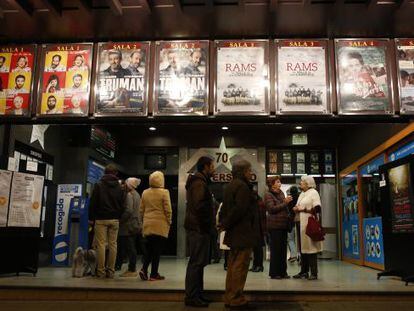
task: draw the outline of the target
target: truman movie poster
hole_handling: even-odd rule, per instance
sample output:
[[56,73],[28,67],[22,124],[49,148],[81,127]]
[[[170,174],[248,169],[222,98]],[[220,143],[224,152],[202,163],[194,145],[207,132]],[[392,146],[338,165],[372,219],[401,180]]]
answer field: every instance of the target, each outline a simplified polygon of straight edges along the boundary
[[391,111],[391,102],[388,75],[386,47],[388,41],[381,41],[369,40],[365,41],[357,40],[339,40],[336,44],[338,84],[339,87],[338,106],[339,113],[386,113]]
[[12,45],[8,46],[0,46],[0,116],[4,115],[17,116],[30,116],[31,101],[34,67],[35,52],[36,46],[34,45]]
[[400,113],[407,113],[411,114],[414,113],[414,40],[398,40],[397,43],[397,54],[398,76],[399,80],[400,100]]
[[37,111],[39,115],[68,115],[87,116],[89,109],[90,81],[93,52],[93,44],[89,43],[83,44],[67,44],[45,45],[43,48],[43,64],[39,86],[39,94],[38,107]]
[[112,115],[123,114],[146,115],[147,111],[146,97],[147,93],[147,83],[150,43],[144,42],[128,42],[124,43],[101,43],[98,52],[98,67],[96,81],[96,94],[95,115]]
[[268,88],[268,67],[265,58],[267,43],[256,41],[224,41],[218,43],[217,52],[216,105],[216,113],[248,113],[259,114],[266,113],[267,96]]
[[316,41],[293,41],[287,40],[285,41],[280,41],[278,47],[277,61],[278,75],[277,74],[278,82],[278,113],[298,112],[311,113],[328,113],[327,81],[326,46],[324,42]]
[[203,115],[207,113],[208,109],[208,84],[209,80],[208,71],[209,45],[208,41],[179,41],[175,42],[157,42],[156,58],[157,56],[155,84],[154,114],[173,115],[189,115],[193,114],[198,115]]

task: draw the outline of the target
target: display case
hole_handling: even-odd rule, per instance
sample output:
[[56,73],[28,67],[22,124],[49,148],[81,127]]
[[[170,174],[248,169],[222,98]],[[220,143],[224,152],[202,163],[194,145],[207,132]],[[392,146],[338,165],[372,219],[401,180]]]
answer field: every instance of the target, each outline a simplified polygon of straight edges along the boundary
[[33,86],[36,58],[36,45],[0,45],[0,118],[4,116],[11,117],[27,117],[31,116],[33,93]]
[[158,41],[156,44],[156,56],[154,82],[153,111],[153,115],[204,115],[208,114],[209,84],[209,41]]
[[93,53],[93,43],[75,43],[73,44],[48,44],[42,45],[42,51],[40,77],[38,85],[37,116],[45,117],[62,116],[71,116],[84,117],[88,116],[90,99],[91,72]]
[[226,41],[215,41],[215,68],[214,113],[217,115],[265,115],[269,114],[269,67],[268,63],[269,55],[269,42],[266,40],[226,40]]
[[276,90],[277,112],[280,114],[331,114],[331,109],[332,95],[330,81],[329,40],[300,40],[292,39],[290,40],[276,40]]
[[150,42],[110,42],[108,43],[98,43],[95,85],[94,92],[95,92],[94,115],[98,117],[107,116],[146,116],[148,108],[148,87],[150,56]]
[[393,93],[390,58],[391,41],[387,39],[336,39],[335,41],[337,94],[338,114],[345,115],[370,114],[393,114]]

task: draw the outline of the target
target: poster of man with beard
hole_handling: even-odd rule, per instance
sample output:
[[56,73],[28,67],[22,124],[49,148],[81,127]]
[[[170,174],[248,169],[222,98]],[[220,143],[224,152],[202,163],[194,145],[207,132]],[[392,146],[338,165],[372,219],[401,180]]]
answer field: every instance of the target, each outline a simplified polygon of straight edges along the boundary
[[385,39],[381,40],[350,40],[343,39],[335,41],[336,47],[337,77],[338,85],[337,89],[338,95],[338,114],[387,114],[392,113],[391,80],[388,52],[390,49],[389,40]]
[[208,111],[208,97],[207,88],[209,79],[208,70],[209,45],[208,41],[173,41],[171,42],[157,42],[156,53],[156,66],[154,94],[154,114],[165,115],[205,115]]
[[98,58],[96,81],[97,89],[96,93],[95,116],[115,115],[146,115],[147,111],[147,95],[149,56],[150,42],[125,42],[121,43],[99,43]]

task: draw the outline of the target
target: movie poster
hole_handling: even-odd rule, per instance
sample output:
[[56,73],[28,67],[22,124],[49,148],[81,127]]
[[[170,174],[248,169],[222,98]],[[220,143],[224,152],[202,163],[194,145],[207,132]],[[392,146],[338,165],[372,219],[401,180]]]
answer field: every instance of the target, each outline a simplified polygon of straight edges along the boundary
[[9,206],[10,192],[12,177],[13,172],[5,170],[0,170],[0,227],[5,227],[7,223],[7,218]]
[[43,65],[39,84],[39,95],[37,113],[42,116],[53,115],[87,116],[89,109],[90,87],[91,71],[93,52],[93,43],[82,43],[80,44],[52,44],[43,46],[42,65]]
[[412,200],[412,187],[410,175],[410,166],[408,163],[390,169],[388,172],[390,197],[391,198],[392,230],[394,233],[400,232],[414,232],[414,214]]
[[209,75],[208,71],[209,57],[209,45],[208,41],[174,41],[170,42],[157,42],[156,55],[157,59],[156,66],[154,93],[154,114],[167,115],[203,115],[208,113],[208,91]]
[[329,106],[327,78],[327,65],[326,61],[327,51],[327,41],[282,40],[278,43],[277,56],[277,85],[278,113],[329,113]]
[[36,45],[9,45],[5,46],[0,46],[0,116],[4,115],[19,116],[30,116],[31,108],[33,78],[35,58]]
[[397,47],[397,61],[398,71],[400,98],[400,112],[404,114],[409,114],[414,113],[414,40],[405,40],[401,39],[396,41]]
[[216,50],[217,56],[216,97],[215,114],[245,113],[256,114],[266,114],[268,103],[268,69],[267,60],[268,43],[264,41],[218,41]]
[[387,52],[388,40],[336,40],[336,47],[337,74],[338,90],[338,109],[340,114],[356,114],[360,113],[364,114],[381,113],[390,113],[392,109],[391,91],[389,86],[390,82],[390,77],[389,68],[387,65]]
[[97,87],[95,110],[95,115],[117,115],[121,114],[134,115],[147,115],[147,93],[150,47],[150,42],[118,42],[116,43],[100,43],[98,53],[98,63],[96,79],[96,89]]

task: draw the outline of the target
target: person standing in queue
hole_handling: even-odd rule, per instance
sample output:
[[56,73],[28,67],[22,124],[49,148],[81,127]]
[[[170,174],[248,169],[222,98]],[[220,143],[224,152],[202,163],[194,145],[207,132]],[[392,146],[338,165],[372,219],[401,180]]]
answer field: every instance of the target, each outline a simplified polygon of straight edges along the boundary
[[185,284],[185,305],[196,307],[208,307],[210,300],[203,296],[203,284],[204,268],[208,265],[210,258],[210,244],[211,236],[215,228],[214,205],[213,196],[209,189],[210,178],[213,174],[215,170],[213,160],[208,157],[201,157],[197,163],[197,173],[188,177],[185,188],[187,192],[186,195],[187,202],[185,222],[184,225],[188,241],[189,255],[189,261],[187,266]]
[[[117,241],[119,226],[119,220],[124,211],[125,192],[122,189],[117,177],[118,173],[117,167],[113,164],[109,164],[105,168],[104,174],[100,181],[95,186],[91,196],[89,208],[89,221],[94,223],[94,227],[95,235],[94,240],[97,253],[97,278],[114,278],[115,268],[115,264],[117,253]],[[105,255],[106,243],[109,247],[109,251],[107,261]]]
[[281,181],[279,176],[274,176],[267,179],[268,192],[265,195],[265,201],[267,213],[267,228],[269,233],[270,259],[269,275],[271,279],[285,279],[290,278],[287,272],[287,236],[289,223],[288,210],[288,206],[292,199],[291,195],[286,197],[281,189]]
[[[165,184],[164,175],[161,171],[156,171],[149,176],[149,183],[150,187],[143,192],[140,205],[140,215],[143,226],[142,234],[146,240],[146,253],[144,259],[143,266],[139,273],[140,278],[143,280],[156,281],[165,279],[165,277],[160,275],[158,271],[161,253],[165,242],[168,237],[170,228],[172,221],[172,212],[170,194],[168,190],[163,188]],[[148,268],[151,263],[151,273],[148,278]]]
[[226,287],[224,297],[225,306],[231,309],[243,309],[248,308],[248,303],[243,293],[244,288],[247,277],[252,251],[257,245],[260,239],[258,226],[257,203],[256,197],[253,190],[253,186],[250,182],[252,174],[251,169],[251,165],[248,161],[240,160],[233,164],[232,171],[233,179],[227,186],[224,191],[224,196],[223,205],[220,212],[220,221],[219,228],[225,231],[224,242],[230,249],[227,271],[226,282]]
[[135,189],[139,186],[141,180],[137,178],[132,177],[125,180],[125,190],[127,191],[125,203],[125,210],[120,219],[119,232],[119,245],[116,266],[120,270],[122,266],[122,262],[125,257],[128,257],[128,270],[124,272],[119,276],[124,277],[137,277],[136,266],[137,257],[136,242],[137,235],[142,232],[142,224],[140,220],[139,213],[140,196]]

